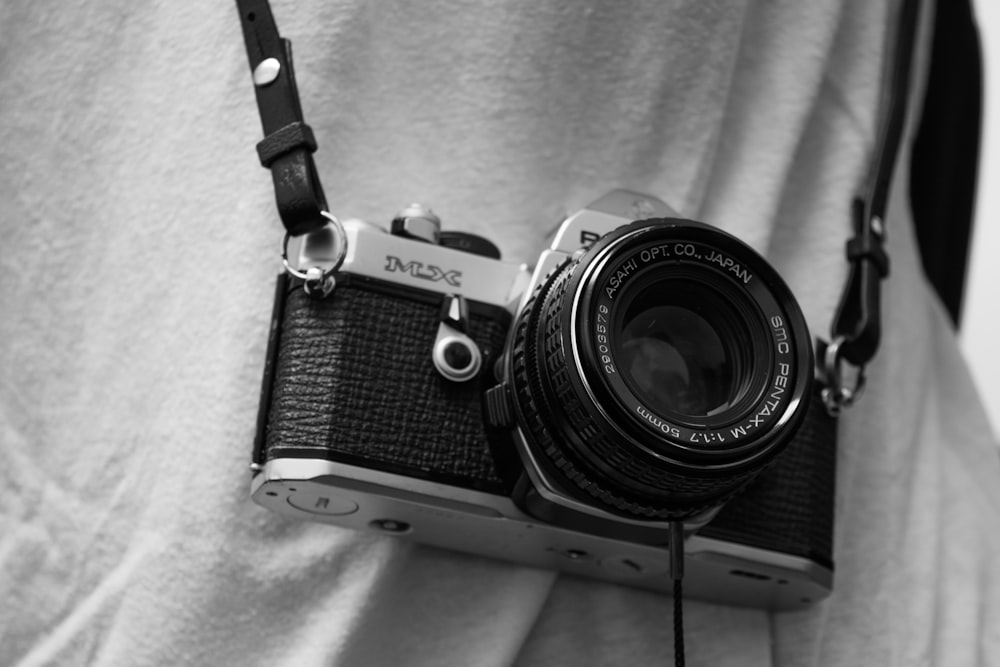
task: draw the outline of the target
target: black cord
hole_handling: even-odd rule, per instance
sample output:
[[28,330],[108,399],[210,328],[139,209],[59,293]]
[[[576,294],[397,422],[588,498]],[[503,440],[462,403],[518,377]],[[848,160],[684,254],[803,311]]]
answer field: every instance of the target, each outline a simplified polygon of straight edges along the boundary
[[673,595],[674,599],[673,616],[674,647],[675,667],[684,667],[685,662],[684,643],[682,603],[683,598],[682,589],[682,579],[678,578],[673,581]]
[[675,667],[684,667],[685,661],[683,623],[683,595],[682,582],[684,571],[684,524],[680,521],[675,521],[670,524],[670,574],[673,581],[673,623]]

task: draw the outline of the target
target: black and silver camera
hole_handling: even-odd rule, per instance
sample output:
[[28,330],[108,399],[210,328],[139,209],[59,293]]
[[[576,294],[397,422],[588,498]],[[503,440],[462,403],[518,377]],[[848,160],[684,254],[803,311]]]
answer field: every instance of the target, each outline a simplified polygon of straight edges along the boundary
[[831,590],[835,424],[813,395],[812,343],[799,307],[777,273],[752,249],[719,229],[680,218],[656,198],[615,190],[566,220],[533,269],[502,261],[492,243],[469,234],[442,232],[434,215],[418,206],[402,212],[387,231],[361,221],[331,221],[324,229],[292,240],[285,252],[290,274],[279,277],[253,462],[252,499],[282,514],[409,537],[423,543],[668,592],[670,526],[683,521],[687,589],[694,598],[784,610],[810,604]]

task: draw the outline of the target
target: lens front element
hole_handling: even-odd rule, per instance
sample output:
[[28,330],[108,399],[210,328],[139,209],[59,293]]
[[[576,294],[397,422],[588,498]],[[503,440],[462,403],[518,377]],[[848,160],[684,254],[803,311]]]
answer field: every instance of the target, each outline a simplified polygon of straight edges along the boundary
[[685,421],[717,415],[731,409],[745,394],[749,369],[747,348],[750,337],[746,324],[722,295],[702,282],[691,280],[664,279],[635,289],[631,298],[619,306],[620,321],[615,328],[621,333],[614,337],[613,354],[625,382],[640,399],[658,413],[672,415]]

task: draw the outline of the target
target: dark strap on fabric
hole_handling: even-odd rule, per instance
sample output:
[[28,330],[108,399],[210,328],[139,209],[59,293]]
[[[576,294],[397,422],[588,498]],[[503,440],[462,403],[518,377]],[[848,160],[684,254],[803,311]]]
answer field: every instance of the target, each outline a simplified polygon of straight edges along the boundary
[[304,123],[292,65],[291,42],[280,37],[267,0],[237,0],[251,73],[265,60],[274,59],[279,67],[273,81],[255,84],[256,98],[265,137],[257,146],[261,164],[271,170],[279,214],[288,233],[297,236],[322,227],[327,222],[320,212],[328,209],[312,155],[317,145],[311,129]]
[[847,242],[846,253],[850,266],[849,276],[831,327],[832,339],[841,341],[840,356],[855,366],[863,366],[874,357],[879,345],[881,332],[881,282],[889,273],[889,259],[884,247],[884,222],[892,176],[905,124],[912,59],[919,13],[919,1],[903,0],[898,20],[892,53],[886,53],[886,81],[882,87],[878,135],[867,179],[853,206],[854,237]]

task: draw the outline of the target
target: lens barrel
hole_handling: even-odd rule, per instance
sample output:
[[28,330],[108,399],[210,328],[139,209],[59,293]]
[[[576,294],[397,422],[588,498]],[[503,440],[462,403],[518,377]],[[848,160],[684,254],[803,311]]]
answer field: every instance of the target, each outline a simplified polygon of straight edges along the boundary
[[760,473],[792,437],[804,415],[813,373],[811,344],[804,317],[786,285],[764,259],[738,239],[702,223],[677,218],[637,221],[611,232],[548,276],[517,319],[508,360],[514,401],[525,442],[548,474],[562,480],[573,495],[618,515],[655,520],[672,520],[696,514],[722,502]]

